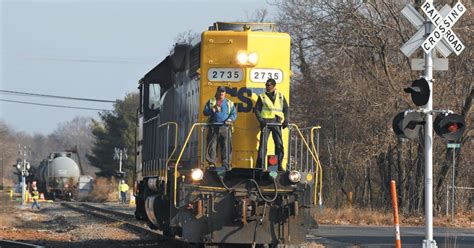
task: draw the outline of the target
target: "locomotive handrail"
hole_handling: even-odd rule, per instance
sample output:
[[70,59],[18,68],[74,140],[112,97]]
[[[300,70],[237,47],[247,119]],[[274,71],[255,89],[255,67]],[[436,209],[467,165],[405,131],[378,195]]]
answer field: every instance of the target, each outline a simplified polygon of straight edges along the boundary
[[[162,124],[158,127],[160,128],[166,125],[168,127],[168,131],[170,125],[175,125],[175,137],[173,149],[171,153],[168,157],[166,162],[165,163],[165,173],[164,171],[165,179],[165,196],[167,192],[167,190],[166,190],[168,179],[168,171],[169,163],[175,152],[177,147],[178,137],[178,124],[175,122],[167,122]],[[168,149],[168,136],[170,135],[167,135],[166,149]]]
[[174,207],[178,206],[177,205],[177,186],[178,170],[178,166],[185,149],[186,149],[187,144],[192,134],[195,127],[198,126],[207,126],[220,125],[224,125],[226,124],[216,123],[194,123],[189,131],[185,141],[183,145],[174,167],[174,180],[173,185],[174,189],[173,194],[173,199]]
[[[322,167],[319,160],[319,156],[314,143],[314,130],[319,129],[322,127],[320,126],[314,126],[316,127],[312,127],[310,131],[312,147],[314,152],[318,158],[318,160],[316,164],[318,166],[319,176],[319,195],[318,199],[319,205],[322,205],[322,178],[323,174]],[[318,177],[315,177],[315,183],[314,200],[315,198],[316,199],[317,193],[317,187]],[[315,200],[314,205],[316,205],[316,201],[317,200]]]
[[[313,141],[313,145],[311,149],[306,140],[301,132],[299,128],[296,124],[289,124],[290,127],[294,127],[297,131],[310,153],[312,158],[314,162],[315,161],[317,166],[317,170],[315,173],[315,195],[316,195],[317,189],[317,183],[319,178],[320,184],[321,185],[322,185],[322,168],[320,164],[319,157],[316,151],[315,150],[313,138],[314,133],[314,129],[319,129],[320,127],[318,126],[311,128],[311,140]],[[321,175],[321,176],[317,175],[318,171],[320,171]],[[316,196],[313,198],[316,199]],[[317,201],[315,199],[315,204],[316,202]],[[321,190],[322,186],[321,186],[320,190]]]

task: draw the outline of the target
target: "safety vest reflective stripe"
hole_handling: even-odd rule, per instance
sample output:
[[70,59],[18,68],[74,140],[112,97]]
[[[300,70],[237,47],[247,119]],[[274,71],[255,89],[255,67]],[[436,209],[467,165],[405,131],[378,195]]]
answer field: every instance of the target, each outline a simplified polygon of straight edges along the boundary
[[33,191],[32,194],[33,194],[32,198],[35,199],[39,199],[39,193],[37,191]]
[[264,93],[260,94],[260,98],[262,99],[262,109],[260,113],[260,117],[266,119],[273,119],[277,116],[281,118],[281,121],[285,120],[284,119],[283,107],[284,103],[284,99],[282,94],[280,93],[275,91],[276,96],[275,103],[273,103],[269,97]]

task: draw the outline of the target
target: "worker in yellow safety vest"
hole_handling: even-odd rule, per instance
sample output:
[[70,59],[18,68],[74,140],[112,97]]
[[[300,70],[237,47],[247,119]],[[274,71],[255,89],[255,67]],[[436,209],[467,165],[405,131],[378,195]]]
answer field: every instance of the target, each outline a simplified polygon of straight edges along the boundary
[[126,196],[129,189],[129,186],[124,182],[126,181],[122,180],[119,186],[120,195],[121,197],[121,201],[122,203],[126,203]]
[[32,210],[36,205],[37,209],[40,209],[40,206],[38,202],[39,196],[39,191],[38,193],[36,186],[34,189],[33,187],[32,196],[33,202],[32,206]]
[[276,81],[270,78],[266,82],[266,92],[260,94],[255,106],[254,111],[260,124],[261,130],[259,148],[257,163],[257,168],[263,168],[265,163],[264,157],[266,157],[267,143],[269,134],[271,131],[275,146],[275,155],[277,156],[277,160],[279,170],[282,170],[282,162],[284,155],[281,127],[286,128],[288,125],[288,104],[283,94],[276,91]]
[[203,115],[208,116],[208,121],[210,125],[208,129],[207,140],[206,159],[211,166],[215,166],[216,162],[216,156],[217,144],[219,144],[221,152],[222,166],[229,170],[232,156],[232,125],[235,121],[237,117],[236,109],[234,103],[229,99],[225,97],[226,93],[226,88],[223,86],[219,86],[216,90],[215,98],[214,96],[207,102],[203,111]]

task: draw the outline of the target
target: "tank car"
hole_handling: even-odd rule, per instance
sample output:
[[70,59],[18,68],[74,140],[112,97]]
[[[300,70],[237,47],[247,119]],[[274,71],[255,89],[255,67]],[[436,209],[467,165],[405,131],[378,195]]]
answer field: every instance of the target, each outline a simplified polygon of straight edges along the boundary
[[[201,41],[196,44],[179,44],[174,47],[174,51],[139,81],[140,98],[136,150],[136,217],[147,222],[151,228],[162,230],[165,235],[179,238],[187,242],[207,244],[265,244],[269,245],[298,244],[304,241],[307,230],[318,227],[312,215],[316,204],[321,203],[322,173],[315,141],[319,127],[300,128],[294,123],[282,131],[285,156],[282,161],[283,170],[278,169],[272,137],[269,137],[267,153],[263,157],[266,164],[261,168],[256,167],[259,139],[261,131],[253,110],[259,94],[264,92],[266,79],[273,78],[277,83],[277,89],[290,101],[290,36],[286,33],[277,32],[274,23],[227,23],[217,22],[201,35]],[[220,85],[226,87],[227,96],[236,104],[238,116],[233,126],[232,153],[231,170],[212,166],[205,161],[206,140],[205,135],[210,125],[202,109]]]
[[71,153],[67,152],[53,152],[47,159],[43,160],[38,168],[36,176],[39,191],[45,193],[46,197],[54,199],[57,198],[69,200],[73,197],[80,174],[80,169],[76,162],[71,157]]

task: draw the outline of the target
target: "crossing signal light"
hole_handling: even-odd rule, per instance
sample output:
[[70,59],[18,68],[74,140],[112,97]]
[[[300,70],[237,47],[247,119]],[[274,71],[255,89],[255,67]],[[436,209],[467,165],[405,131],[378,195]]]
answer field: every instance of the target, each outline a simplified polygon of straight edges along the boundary
[[425,122],[422,113],[413,112],[407,113],[405,116],[405,112],[400,112],[402,113],[397,114],[393,120],[392,126],[395,133],[398,137],[403,138],[413,139],[417,138],[420,130],[421,126],[425,124]]
[[455,141],[459,139],[462,135],[465,129],[465,123],[464,119],[461,115],[455,114],[439,114],[436,118],[433,124],[435,132],[440,136],[450,141]]
[[415,80],[410,87],[404,89],[404,91],[411,94],[412,101],[414,102],[416,106],[422,106],[427,104],[430,97],[430,87],[428,82],[425,78],[421,78],[416,80]]

